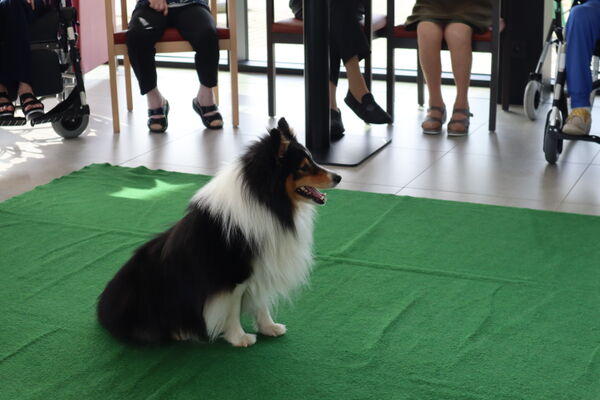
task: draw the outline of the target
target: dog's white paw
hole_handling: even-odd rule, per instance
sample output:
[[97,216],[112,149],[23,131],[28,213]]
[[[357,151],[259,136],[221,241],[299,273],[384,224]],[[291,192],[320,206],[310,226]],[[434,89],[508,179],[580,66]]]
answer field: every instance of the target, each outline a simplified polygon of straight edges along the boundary
[[256,334],[251,334],[245,333],[241,335],[237,335],[234,337],[225,337],[226,340],[234,346],[237,347],[247,347],[251,346],[256,343]]
[[264,335],[269,336],[276,337],[281,336],[285,334],[287,330],[286,326],[283,324],[278,323],[274,323],[266,326],[262,326],[259,328],[259,332]]

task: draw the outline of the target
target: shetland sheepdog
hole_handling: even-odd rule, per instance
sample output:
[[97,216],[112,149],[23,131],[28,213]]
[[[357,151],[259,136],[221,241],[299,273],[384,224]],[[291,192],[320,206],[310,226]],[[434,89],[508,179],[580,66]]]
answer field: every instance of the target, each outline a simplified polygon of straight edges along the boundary
[[286,332],[285,325],[274,322],[271,314],[274,304],[281,298],[289,298],[291,292],[307,281],[312,263],[313,223],[316,205],[324,205],[327,197],[317,189],[335,187],[342,178],[316,164],[311,155],[296,139],[283,117],[274,129],[255,143],[236,161],[222,170],[192,197],[186,215],[172,227],[141,246],[108,284],[100,296],[97,311],[100,323],[115,337],[126,342],[141,344],[157,344],[175,340],[214,340],[220,336],[234,346],[247,347],[256,343],[256,334],[245,333],[240,322],[240,313],[252,315],[259,334],[278,337]]

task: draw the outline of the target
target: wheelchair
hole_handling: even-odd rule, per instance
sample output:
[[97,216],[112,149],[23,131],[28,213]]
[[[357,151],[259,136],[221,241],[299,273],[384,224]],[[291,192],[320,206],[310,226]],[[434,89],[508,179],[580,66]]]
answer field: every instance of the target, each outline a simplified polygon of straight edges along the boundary
[[[563,32],[563,28],[555,29],[556,38],[555,43],[557,49],[556,74],[554,82],[552,105],[551,109],[547,113],[544,131],[543,146],[546,161],[551,164],[556,163],[563,148],[563,141],[568,140],[594,142],[600,144],[600,137],[592,135],[570,135],[562,132],[563,126],[567,118],[568,114],[566,79],[565,65],[566,61],[566,43]],[[597,93],[600,88],[600,80],[598,80],[600,61],[600,43],[596,45],[592,60],[592,77],[593,83],[592,90],[590,94],[590,102],[592,106]],[[572,5],[583,3],[582,1],[575,0]]]
[[[30,35],[32,67],[32,80],[31,85],[38,99],[57,96],[58,104],[46,113],[33,118],[29,121],[32,126],[50,122],[56,134],[68,139],[77,137],[83,133],[87,127],[89,122],[90,109],[87,103],[80,60],[80,54],[77,44],[77,11],[65,0],[60,0],[56,7],[48,11],[33,21],[30,27]],[[24,126],[28,121],[22,117],[0,118],[0,126]],[[12,101],[16,98],[16,92],[8,90]]]
[[542,72],[549,53],[553,46],[557,48],[559,43],[564,42],[563,37],[564,21],[562,9],[561,0],[554,0],[554,16],[548,31],[541,55],[536,65],[536,69],[529,76],[528,82],[525,88],[523,100],[524,111],[530,120],[536,120],[541,110],[541,106],[547,98],[552,86],[550,82],[543,80]]

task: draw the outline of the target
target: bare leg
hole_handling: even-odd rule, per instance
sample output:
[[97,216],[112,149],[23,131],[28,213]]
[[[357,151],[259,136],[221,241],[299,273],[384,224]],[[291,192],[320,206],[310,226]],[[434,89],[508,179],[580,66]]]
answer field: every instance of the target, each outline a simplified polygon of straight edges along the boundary
[[336,95],[337,86],[335,85],[330,81],[329,82],[329,104],[330,108],[335,110],[339,110],[337,106]]
[[349,89],[354,98],[360,103],[362,103],[362,99],[365,94],[369,93],[366,83],[360,69],[358,58],[357,56],[354,56],[345,63],[346,70],[349,84]]
[[[212,88],[209,88],[201,84],[197,94],[197,100],[200,106],[210,106],[215,104],[215,102]],[[210,123],[210,125],[215,127],[224,125],[222,120],[215,120]],[[206,116],[210,116],[215,114],[219,111],[211,111],[204,114]]]
[[[451,23],[446,26],[444,36],[451,54],[452,67],[457,91],[454,107],[456,109],[469,109],[468,94],[472,61],[472,37],[473,31],[471,27],[462,23]],[[453,131],[465,131],[465,125],[456,123],[451,126]],[[466,118],[464,114],[458,113],[453,115],[453,119],[461,120]]]
[[[440,55],[443,36],[443,28],[438,24],[428,21],[423,21],[418,24],[417,28],[420,64],[421,64],[426,80],[429,97],[429,107],[445,107],[441,91],[441,60]],[[423,129],[435,129],[440,127],[440,124],[432,121],[423,123]],[[433,109],[428,115],[436,118],[442,118],[442,113]]]
[[286,333],[286,326],[282,324],[276,323],[273,321],[268,308],[265,307],[257,313],[256,321],[259,332],[263,334],[263,335],[276,337],[281,336]]

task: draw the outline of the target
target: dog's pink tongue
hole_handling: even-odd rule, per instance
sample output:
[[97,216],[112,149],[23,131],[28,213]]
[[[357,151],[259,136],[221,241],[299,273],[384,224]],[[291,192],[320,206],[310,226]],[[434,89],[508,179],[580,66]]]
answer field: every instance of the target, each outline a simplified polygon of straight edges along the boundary
[[319,204],[325,204],[326,200],[326,195],[320,192],[320,191],[313,187],[307,186],[306,189],[310,192],[311,196],[314,200],[316,202]]

